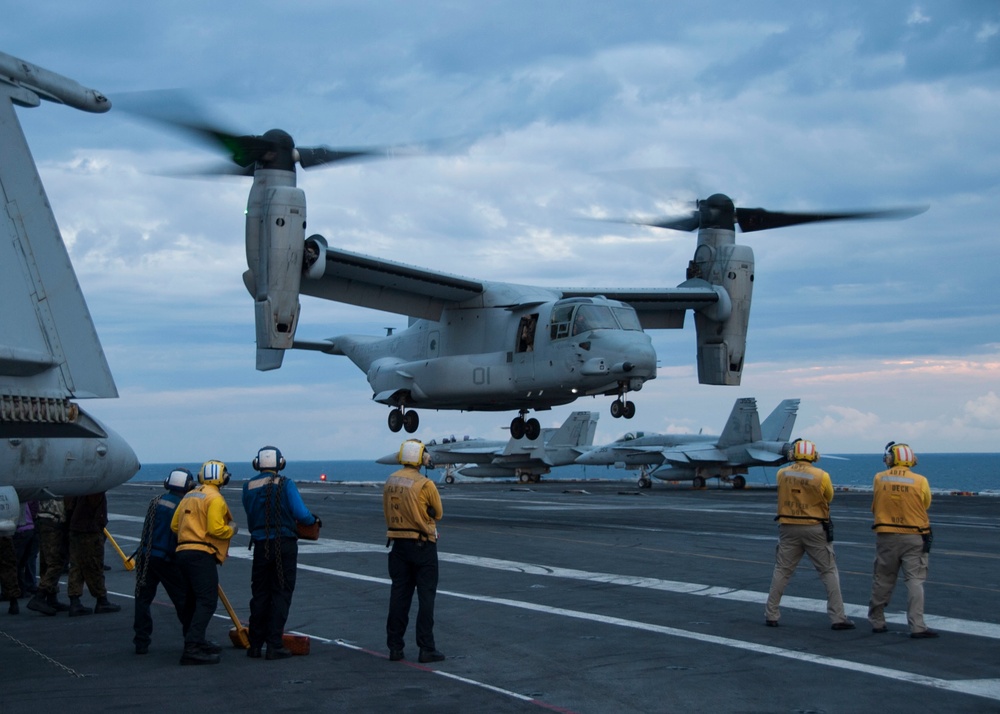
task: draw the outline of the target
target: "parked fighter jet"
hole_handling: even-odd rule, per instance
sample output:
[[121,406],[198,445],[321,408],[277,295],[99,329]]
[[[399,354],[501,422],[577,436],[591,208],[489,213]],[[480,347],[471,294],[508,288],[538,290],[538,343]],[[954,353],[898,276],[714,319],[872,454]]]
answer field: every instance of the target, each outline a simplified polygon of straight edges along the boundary
[[746,483],[745,475],[749,466],[778,465],[786,462],[790,439],[800,400],[786,399],[760,424],[755,398],[742,398],[736,400],[725,429],[720,436],[673,434],[659,434],[629,433],[612,443],[592,449],[578,457],[577,463],[591,465],[607,465],[640,470],[639,487],[651,488],[650,475],[662,480],[692,480],[696,487],[704,487],[707,478],[716,477],[733,484],[735,489],[742,489]]
[[76,82],[0,52],[0,191],[5,205],[0,215],[0,439],[6,442],[0,450],[0,533],[13,532],[20,514],[20,501],[47,495],[81,495],[105,491],[128,480],[140,467],[134,452],[122,437],[86,413],[73,399],[118,396],[104,353],[14,108],[39,106],[41,98],[95,113],[109,110],[110,104],[103,95]]
[[[542,428],[539,439],[511,438],[507,441],[465,437],[461,441],[452,436],[439,443],[432,441],[425,445],[432,461],[432,468],[442,466],[447,470],[443,479],[448,484],[455,482],[454,473],[479,478],[515,477],[522,483],[537,482],[554,467],[569,465],[592,445],[599,416],[596,412],[575,411],[559,428]],[[378,463],[396,464],[398,455],[394,452],[378,459]]]

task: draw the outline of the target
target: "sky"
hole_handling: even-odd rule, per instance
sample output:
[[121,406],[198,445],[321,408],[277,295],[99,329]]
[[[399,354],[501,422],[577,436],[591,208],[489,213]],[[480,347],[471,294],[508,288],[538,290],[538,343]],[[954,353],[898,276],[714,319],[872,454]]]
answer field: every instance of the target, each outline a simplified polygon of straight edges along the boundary
[[[314,0],[150,3],[56,0],[8,6],[0,31],[0,50],[74,79],[124,105],[133,92],[181,88],[214,121],[240,134],[285,128],[299,145],[364,146],[464,137],[460,152],[299,172],[313,232],[344,249],[474,278],[553,286],[653,287],[679,285],[695,246],[695,235],[584,219],[677,214],[697,198],[724,191],[739,205],[793,211],[929,206],[923,215],[900,222],[841,222],[738,235],[757,258],[743,385],[729,388],[697,384],[694,328],[650,332],[660,360],[658,376],[634,396],[638,413],[631,422],[610,418],[610,397],[588,398],[537,415],[544,426],[558,426],[574,408],[600,412],[596,441],[607,442],[627,431],[719,433],[736,397],[756,397],[763,418],[783,397],[802,399],[795,432],[828,453],[873,453],[890,440],[909,442],[917,452],[1000,452],[1000,250],[995,221],[1000,183],[1000,4],[990,1],[788,3],[721,0],[597,2],[367,2]],[[277,444],[289,460],[368,459],[396,450],[405,433],[393,434],[363,375],[346,358],[292,351],[276,372],[255,371],[253,304],[242,283],[244,214],[250,179],[181,179],[168,174],[215,160],[207,148],[115,109],[100,116],[47,103],[18,112],[118,386],[119,399],[86,401],[82,406],[123,435],[144,463],[251,459],[262,444]],[[298,337],[316,340],[343,333],[380,334],[407,321],[400,316],[303,297]],[[418,438],[472,435],[503,439],[512,414],[422,411]]]

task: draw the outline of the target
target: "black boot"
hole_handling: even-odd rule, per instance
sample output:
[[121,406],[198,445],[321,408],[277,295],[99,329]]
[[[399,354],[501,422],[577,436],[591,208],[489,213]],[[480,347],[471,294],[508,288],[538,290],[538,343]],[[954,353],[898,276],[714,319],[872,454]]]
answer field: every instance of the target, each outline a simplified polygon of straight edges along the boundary
[[57,610],[49,603],[45,593],[38,591],[27,604],[28,609],[38,612],[42,614],[51,616],[56,614]]
[[121,610],[120,605],[109,602],[106,596],[99,596],[94,609],[94,614],[102,614],[118,612]]
[[58,593],[54,592],[47,595],[47,603],[57,611],[55,612],[68,612],[70,608],[69,604],[58,601]]
[[197,665],[218,664],[221,660],[220,655],[207,652],[202,649],[198,643],[185,643],[184,651],[180,660],[180,665]]
[[15,597],[11,597],[9,600],[9,605],[8,614],[15,615],[20,613],[20,607],[19,609],[18,599]]
[[92,610],[82,605],[79,596],[70,596],[70,604],[68,614],[70,617],[86,615],[92,614]]

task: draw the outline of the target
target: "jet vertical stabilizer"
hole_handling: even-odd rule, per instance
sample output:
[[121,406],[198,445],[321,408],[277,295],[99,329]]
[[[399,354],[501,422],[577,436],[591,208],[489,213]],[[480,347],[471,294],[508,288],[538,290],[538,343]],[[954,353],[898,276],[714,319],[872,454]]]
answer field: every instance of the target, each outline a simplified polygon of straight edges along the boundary
[[717,449],[723,449],[735,445],[756,442],[761,440],[761,428],[755,398],[741,398],[736,400],[726,425],[716,444]]
[[794,426],[800,401],[799,399],[786,399],[781,402],[765,420],[761,426],[761,432],[763,440],[777,442],[789,442]]
[[116,386],[32,156],[13,106],[37,108],[43,99],[94,112],[108,111],[110,103],[104,96],[69,79],[0,52],[0,188],[3,204],[0,218],[0,438],[8,442],[0,451],[0,484],[6,505],[41,494],[70,495],[104,491],[129,479],[140,467],[133,451],[121,437],[84,412],[73,399],[118,397]]

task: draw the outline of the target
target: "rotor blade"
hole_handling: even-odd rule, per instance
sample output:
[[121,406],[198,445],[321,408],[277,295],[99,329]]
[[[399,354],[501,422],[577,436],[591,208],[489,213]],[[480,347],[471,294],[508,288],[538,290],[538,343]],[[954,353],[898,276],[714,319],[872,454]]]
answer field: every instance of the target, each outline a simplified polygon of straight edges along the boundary
[[299,164],[302,168],[309,168],[337,162],[346,161],[371,159],[392,156],[389,146],[384,149],[379,148],[359,149],[335,149],[324,146],[308,148],[298,148]]
[[681,216],[670,218],[628,219],[608,218],[590,219],[605,222],[654,227],[688,232],[699,229],[700,218],[698,212],[694,212],[687,216]]
[[750,232],[817,222],[844,220],[899,220],[916,216],[928,210],[927,206],[867,211],[824,213],[806,213],[774,212],[759,208],[736,208],[736,217],[742,232]]

